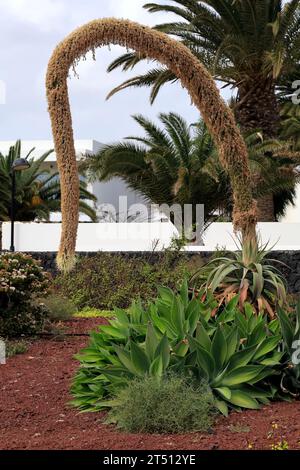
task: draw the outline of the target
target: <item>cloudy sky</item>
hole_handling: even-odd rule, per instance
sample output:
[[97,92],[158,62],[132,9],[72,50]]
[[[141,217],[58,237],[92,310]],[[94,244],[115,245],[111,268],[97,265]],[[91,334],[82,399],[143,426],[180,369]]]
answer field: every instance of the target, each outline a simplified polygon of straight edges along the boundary
[[[96,18],[112,16],[127,18],[151,25],[167,20],[167,15],[150,14],[142,8],[144,0],[0,0],[0,80],[6,84],[6,104],[0,105],[0,140],[15,140],[19,137],[23,140],[50,139],[51,133],[46,101],[44,81],[48,60],[56,44],[75,28],[88,21]],[[106,69],[110,62],[125,50],[115,46],[110,52],[107,48],[98,51],[96,63],[91,58],[80,64],[77,70],[80,78],[72,78],[69,85],[72,108],[75,138],[80,139],[92,138],[104,142],[113,141],[134,133],[138,130],[130,116],[136,113],[142,113],[154,119],[160,111],[174,111],[180,113],[192,123],[197,117],[197,111],[191,106],[187,92],[178,85],[165,87],[154,106],[150,106],[148,99],[149,93],[145,89],[122,92],[107,102],[104,97],[115,86],[131,76],[118,71],[107,75]],[[146,64],[135,70],[140,71],[146,68]]]

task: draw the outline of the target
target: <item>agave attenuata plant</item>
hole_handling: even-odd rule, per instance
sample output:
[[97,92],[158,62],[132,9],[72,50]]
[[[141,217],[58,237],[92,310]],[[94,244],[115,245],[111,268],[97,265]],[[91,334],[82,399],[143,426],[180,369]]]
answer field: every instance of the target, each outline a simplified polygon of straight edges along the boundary
[[248,238],[243,244],[239,241],[238,250],[232,253],[227,257],[221,257],[213,259],[193,275],[191,279],[191,286],[195,289],[204,290],[204,298],[208,293],[212,293],[219,303],[219,308],[222,304],[226,304],[230,299],[238,294],[240,308],[243,309],[245,302],[251,303],[257,312],[267,312],[272,319],[275,315],[276,305],[285,305],[287,301],[286,283],[281,273],[273,264],[285,264],[268,257],[272,249],[268,248],[268,244],[264,245]]

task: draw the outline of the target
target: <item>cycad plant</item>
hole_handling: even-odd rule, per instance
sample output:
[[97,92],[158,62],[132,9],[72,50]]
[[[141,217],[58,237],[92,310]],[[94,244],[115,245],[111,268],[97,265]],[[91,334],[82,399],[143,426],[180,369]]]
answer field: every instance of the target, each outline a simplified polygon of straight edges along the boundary
[[[179,38],[224,86],[229,86],[237,91],[237,99],[234,107],[237,120],[244,131],[261,130],[266,138],[278,137],[280,118],[280,110],[276,93],[280,87],[281,99],[290,93],[291,81],[292,77],[299,77],[300,61],[299,51],[300,37],[300,0],[291,0],[285,3],[279,0],[172,0],[171,4],[149,3],[144,6],[150,13],[161,12],[176,14],[179,20],[158,25],[156,29]],[[129,87],[148,86],[152,88],[151,98],[153,102],[163,84],[176,82],[176,76],[165,67],[156,66],[145,74],[133,77],[113,90],[110,95]],[[109,67],[109,72],[121,66],[125,70],[131,69],[145,57],[129,52],[115,60]],[[261,220],[274,220],[274,209],[272,196],[258,200]]]
[[[47,158],[53,151],[51,150],[47,152],[37,159],[30,157],[34,150],[33,148],[26,157],[30,164],[30,168],[21,172],[16,172],[16,185],[15,218],[17,221],[26,222],[37,220],[48,221],[51,213],[60,212],[61,203],[60,198],[60,181],[57,173],[51,174],[43,165]],[[11,197],[12,183],[11,170],[13,162],[21,156],[21,141],[17,141],[15,145],[11,147],[7,156],[0,154],[0,176],[1,186],[0,221],[6,221],[10,220]],[[88,191],[86,183],[81,180],[80,187],[80,211],[89,217],[92,221],[96,221],[96,213],[94,207],[90,203],[96,203],[96,197]]]

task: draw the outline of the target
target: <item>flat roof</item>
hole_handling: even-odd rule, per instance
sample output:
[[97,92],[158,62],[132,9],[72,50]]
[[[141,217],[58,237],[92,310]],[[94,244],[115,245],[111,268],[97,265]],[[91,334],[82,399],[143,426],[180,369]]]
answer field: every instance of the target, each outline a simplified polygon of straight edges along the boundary
[[[32,153],[31,157],[37,159],[45,153],[50,150],[54,148],[54,144],[52,140],[24,140],[21,144],[21,157],[25,157],[33,147],[36,150]],[[89,153],[94,153],[98,151],[102,144],[96,140],[92,139],[87,139],[83,140],[79,140],[75,140],[75,146],[76,154],[79,158],[83,155]],[[7,155],[11,146],[15,145],[16,141],[0,141],[0,151],[3,155]],[[46,160],[48,162],[56,162],[56,155],[54,151]]]

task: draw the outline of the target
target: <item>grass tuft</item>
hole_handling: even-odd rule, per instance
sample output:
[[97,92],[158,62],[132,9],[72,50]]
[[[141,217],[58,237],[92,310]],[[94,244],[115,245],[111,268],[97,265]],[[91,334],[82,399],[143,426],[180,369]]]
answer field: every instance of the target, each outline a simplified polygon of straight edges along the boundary
[[211,392],[206,384],[196,385],[184,378],[176,376],[169,376],[160,380],[155,377],[147,377],[143,379],[134,380],[130,382],[127,388],[121,390],[114,400],[114,405],[109,414],[108,422],[117,424],[119,428],[127,432],[136,433],[167,434],[174,434],[190,432],[204,432],[209,431],[213,423],[213,416],[214,412],[213,399]]

